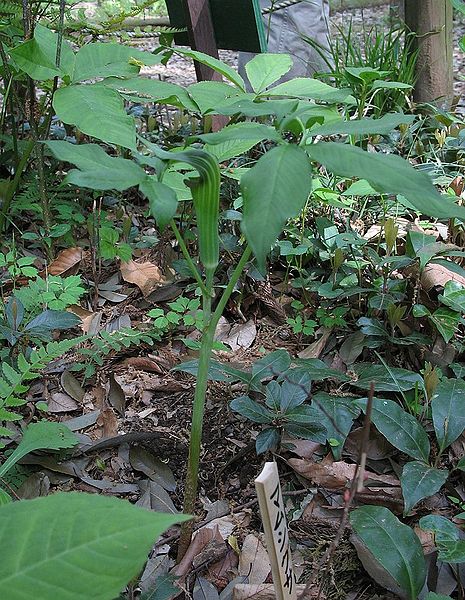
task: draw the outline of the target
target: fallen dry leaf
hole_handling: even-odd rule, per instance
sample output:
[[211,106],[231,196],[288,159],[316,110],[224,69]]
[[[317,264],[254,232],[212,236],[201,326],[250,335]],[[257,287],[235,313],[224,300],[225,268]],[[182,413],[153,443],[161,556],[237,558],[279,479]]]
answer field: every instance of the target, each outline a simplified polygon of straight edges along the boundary
[[448,281],[454,281],[464,286],[465,286],[465,277],[453,272],[441,264],[432,263],[427,265],[422,274],[421,279],[421,285],[428,293],[432,288],[437,286],[444,287]]
[[149,372],[153,372],[159,374],[163,374],[163,370],[161,368],[154,360],[144,357],[130,357],[125,359],[122,364],[126,366],[131,366],[137,369]]
[[260,584],[265,582],[270,572],[271,567],[267,552],[263,545],[257,536],[253,534],[248,534],[244,540],[241,553],[239,559],[239,565],[238,574],[249,577],[249,584]]
[[158,266],[153,263],[149,262],[138,263],[132,260],[126,262],[122,262],[120,268],[122,277],[126,282],[134,284],[138,286],[144,296],[147,297],[152,291],[163,283],[164,279]]
[[79,406],[77,402],[69,395],[65,393],[53,393],[50,398],[47,406],[49,412],[54,413],[67,412],[76,410]]
[[117,418],[112,408],[104,408],[101,412],[96,422],[98,426],[102,428],[102,438],[113,437],[117,435],[118,431],[118,423]]
[[[300,475],[318,485],[330,490],[340,490],[345,488],[353,481],[357,466],[340,461],[329,463],[322,462],[318,463],[303,459],[289,459],[288,464]],[[389,475],[380,475],[365,470],[365,482],[378,489],[391,486],[396,489],[401,487],[398,479]],[[363,490],[364,494],[372,492],[368,487]]]
[[322,336],[316,341],[311,344],[306,348],[302,351],[298,353],[298,357],[303,359],[312,358],[319,358],[322,353],[331,334],[332,330],[330,329],[322,328]]
[[78,247],[72,247],[61,251],[56,258],[41,275],[46,275],[46,274],[55,276],[62,275],[62,276],[74,274],[77,270],[77,268],[82,259],[82,249]]
[[189,571],[195,559],[200,555],[207,545],[209,545],[214,540],[218,546],[221,545],[227,550],[225,542],[223,538],[219,532],[218,527],[202,527],[195,535],[186,553],[181,561],[172,571],[177,577],[184,577]]
[[257,334],[257,330],[254,322],[252,319],[244,323],[240,323],[233,326],[227,336],[224,337],[220,340],[227,345],[234,351],[240,348],[248,349],[253,343]]

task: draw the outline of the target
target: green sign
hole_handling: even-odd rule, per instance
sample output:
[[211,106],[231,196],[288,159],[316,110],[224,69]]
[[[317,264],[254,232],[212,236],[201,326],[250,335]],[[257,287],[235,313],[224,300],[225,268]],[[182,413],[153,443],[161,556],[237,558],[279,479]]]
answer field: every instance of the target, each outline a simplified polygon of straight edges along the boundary
[[[217,48],[227,50],[261,53],[267,50],[265,31],[260,8],[259,0],[209,0]],[[182,0],[166,0],[171,27],[178,29],[186,29],[186,20]],[[175,43],[179,45],[190,45],[187,32],[175,34]]]

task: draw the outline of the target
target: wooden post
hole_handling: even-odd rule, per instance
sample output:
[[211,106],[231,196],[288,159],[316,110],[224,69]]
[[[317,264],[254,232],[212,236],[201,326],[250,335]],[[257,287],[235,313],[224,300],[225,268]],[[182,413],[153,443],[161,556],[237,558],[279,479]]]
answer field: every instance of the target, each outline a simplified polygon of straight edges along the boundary
[[432,102],[439,101],[447,106],[453,98],[453,39],[452,35],[453,15],[452,3],[448,0],[405,0],[405,21],[408,28],[416,34],[416,47],[419,51],[417,63],[417,82],[415,88],[415,100],[419,102]]
[[[191,48],[200,51],[213,57],[218,58],[218,50],[216,44],[215,35],[210,11],[209,0],[183,0],[185,12],[187,20],[187,26]],[[196,76],[198,81],[213,80],[221,80],[221,76],[210,68],[195,61]]]
[[277,600],[297,600],[296,581],[289,544],[289,538],[286,517],[277,466],[275,462],[267,462],[255,483],[265,535],[267,550],[270,561],[273,580]]

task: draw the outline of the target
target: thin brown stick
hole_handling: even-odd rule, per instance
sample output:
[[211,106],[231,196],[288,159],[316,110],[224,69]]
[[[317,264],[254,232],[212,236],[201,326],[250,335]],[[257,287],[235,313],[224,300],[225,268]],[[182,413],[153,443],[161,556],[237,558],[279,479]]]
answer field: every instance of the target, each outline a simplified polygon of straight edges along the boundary
[[363,433],[360,448],[359,457],[356,470],[349,489],[344,492],[344,508],[339,527],[336,535],[313,571],[312,575],[306,583],[305,588],[299,596],[298,600],[304,600],[308,595],[310,598],[310,591],[318,574],[323,570],[323,574],[319,586],[317,600],[321,598],[321,582],[328,570],[331,559],[347,527],[350,507],[358,490],[360,477],[363,480],[364,469],[362,467],[362,459],[364,455],[366,460],[367,445],[369,440],[369,434],[371,423],[371,416],[374,391],[374,385],[372,381],[370,388],[363,427]]

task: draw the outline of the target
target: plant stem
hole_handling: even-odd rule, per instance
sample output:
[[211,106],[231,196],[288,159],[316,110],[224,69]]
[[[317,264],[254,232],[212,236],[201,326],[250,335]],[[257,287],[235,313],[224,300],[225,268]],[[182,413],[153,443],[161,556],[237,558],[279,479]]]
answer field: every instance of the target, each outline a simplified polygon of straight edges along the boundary
[[[208,380],[208,376],[215,333],[218,322],[240,276],[251,255],[251,249],[247,246],[233,272],[229,282],[223,293],[215,310],[212,315],[211,309],[212,295],[213,289],[207,289],[203,297],[203,310],[205,327],[203,332],[199,357],[199,363],[194,398],[187,473],[185,485],[184,500],[184,513],[193,515],[197,495],[199,466],[206,393]],[[194,525],[193,521],[189,521],[182,524],[178,550],[178,561],[182,559],[190,544]]]
[[203,296],[208,294],[207,288],[203,282],[197,268],[194,263],[187,249],[186,245],[182,236],[174,220],[171,220],[170,224],[182,253],[191,271],[194,278],[199,286]]

